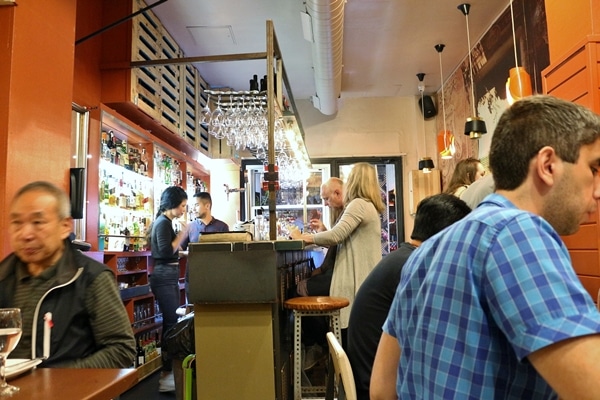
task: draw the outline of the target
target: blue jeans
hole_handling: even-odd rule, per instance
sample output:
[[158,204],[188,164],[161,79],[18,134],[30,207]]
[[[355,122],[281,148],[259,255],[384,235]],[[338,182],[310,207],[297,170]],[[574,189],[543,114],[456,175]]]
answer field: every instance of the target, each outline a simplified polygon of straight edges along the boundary
[[[162,313],[163,318],[162,331],[162,342],[164,348],[165,342],[165,335],[170,328],[175,325],[178,319],[176,311],[180,304],[179,279],[179,265],[173,265],[159,264],[154,266],[153,274],[149,277],[151,289]],[[162,352],[163,364],[163,370],[168,371],[172,371],[172,359],[165,350]]]

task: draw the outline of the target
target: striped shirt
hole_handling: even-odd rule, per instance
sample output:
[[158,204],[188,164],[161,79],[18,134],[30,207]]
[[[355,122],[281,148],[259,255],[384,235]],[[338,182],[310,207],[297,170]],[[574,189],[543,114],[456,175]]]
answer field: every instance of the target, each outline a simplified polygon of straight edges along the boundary
[[403,269],[401,281],[384,327],[385,332],[397,338],[402,350],[398,373],[397,392],[400,398],[440,399],[444,398],[477,399],[544,399],[557,397],[551,388],[526,359],[532,352],[565,339],[600,332],[600,314],[573,270],[568,252],[561,239],[551,226],[539,216],[517,209],[505,198],[497,194],[491,194],[468,216],[425,242],[413,254]]

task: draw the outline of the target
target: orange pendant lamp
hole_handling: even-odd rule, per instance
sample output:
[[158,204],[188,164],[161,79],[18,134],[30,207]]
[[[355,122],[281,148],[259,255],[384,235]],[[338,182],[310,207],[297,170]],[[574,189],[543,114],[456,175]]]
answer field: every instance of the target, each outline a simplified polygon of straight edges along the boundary
[[442,159],[451,159],[455,153],[454,136],[446,127],[446,114],[445,109],[444,86],[444,82],[442,64],[441,54],[445,46],[444,44],[435,44],[435,48],[439,55],[440,72],[441,90],[441,97],[443,121],[443,130],[438,133],[437,138],[437,149],[439,154]]
[[525,68],[519,67],[517,53],[517,44],[515,30],[515,26],[513,4],[512,0],[510,2],[511,19],[513,42],[514,47],[515,67],[510,69],[508,78],[506,84],[506,96],[508,104],[512,104],[516,101],[524,97],[532,95],[532,90],[531,79]]

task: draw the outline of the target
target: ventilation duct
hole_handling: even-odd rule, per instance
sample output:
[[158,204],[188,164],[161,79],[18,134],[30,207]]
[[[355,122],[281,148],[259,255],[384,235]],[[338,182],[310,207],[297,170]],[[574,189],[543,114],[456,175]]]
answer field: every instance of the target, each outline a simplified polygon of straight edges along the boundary
[[312,20],[313,41],[312,48],[316,94],[313,99],[313,105],[325,115],[334,115],[337,111],[337,103],[341,90],[344,11],[345,0],[306,0],[306,9]]

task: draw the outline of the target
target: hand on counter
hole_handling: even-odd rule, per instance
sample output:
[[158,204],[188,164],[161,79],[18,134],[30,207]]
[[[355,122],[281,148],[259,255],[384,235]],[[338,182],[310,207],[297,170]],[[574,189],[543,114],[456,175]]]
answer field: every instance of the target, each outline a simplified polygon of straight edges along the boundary
[[298,227],[294,226],[293,226],[289,228],[289,233],[290,237],[294,240],[303,240],[305,243],[310,244],[314,243],[314,236],[313,234],[305,233],[301,233],[301,232]]

